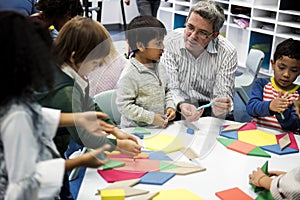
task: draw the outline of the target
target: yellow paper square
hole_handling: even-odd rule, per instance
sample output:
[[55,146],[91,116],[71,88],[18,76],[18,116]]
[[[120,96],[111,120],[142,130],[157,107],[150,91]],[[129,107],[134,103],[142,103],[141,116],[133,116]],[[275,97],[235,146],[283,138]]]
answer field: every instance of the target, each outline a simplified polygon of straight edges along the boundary
[[151,199],[156,200],[185,200],[183,199],[190,200],[202,200],[204,199],[200,197],[186,189],[172,189],[170,190],[163,190],[158,193],[154,198]]
[[273,134],[259,130],[248,130],[246,131],[239,131],[238,134],[238,140],[251,144],[258,146],[264,146],[277,144],[276,136]]
[[124,200],[125,198],[125,193],[123,189],[105,189],[100,191],[101,197],[102,200]]
[[184,143],[182,139],[182,138],[160,133],[160,134],[155,135],[155,136],[144,139],[144,143],[146,148],[150,150],[161,151],[168,153],[177,151],[183,148],[184,148]]

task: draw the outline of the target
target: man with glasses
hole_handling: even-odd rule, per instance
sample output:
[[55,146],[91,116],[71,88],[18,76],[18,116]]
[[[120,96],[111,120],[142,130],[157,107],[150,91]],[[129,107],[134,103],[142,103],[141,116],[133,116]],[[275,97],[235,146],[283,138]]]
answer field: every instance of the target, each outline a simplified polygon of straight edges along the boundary
[[[229,41],[219,34],[219,32],[225,20],[224,10],[213,1],[207,0],[201,0],[192,7],[186,20],[185,28],[179,28],[167,34],[165,41],[165,51],[162,56],[161,61],[166,65],[170,80],[170,88],[172,89],[178,112],[188,121],[196,121],[202,116],[214,116],[233,120],[232,112],[233,108],[234,82],[237,65],[237,53],[235,48]],[[196,109],[200,106],[212,102],[212,106],[204,109]]]

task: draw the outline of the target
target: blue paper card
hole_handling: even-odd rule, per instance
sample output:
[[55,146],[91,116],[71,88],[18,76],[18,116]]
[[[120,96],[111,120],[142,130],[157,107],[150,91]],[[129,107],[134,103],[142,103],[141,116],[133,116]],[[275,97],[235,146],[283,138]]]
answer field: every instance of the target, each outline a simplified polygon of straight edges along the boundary
[[139,183],[146,184],[162,185],[163,184],[176,175],[174,174],[176,173],[164,172],[148,172],[148,173],[141,177],[141,179]]
[[153,151],[149,153],[149,159],[152,160],[168,160],[172,161],[173,160],[162,151]]
[[299,151],[295,149],[287,147],[282,150],[280,148],[279,144],[275,144],[276,145],[274,145],[263,146],[259,147],[266,151],[280,155],[288,154],[293,153],[298,153]]

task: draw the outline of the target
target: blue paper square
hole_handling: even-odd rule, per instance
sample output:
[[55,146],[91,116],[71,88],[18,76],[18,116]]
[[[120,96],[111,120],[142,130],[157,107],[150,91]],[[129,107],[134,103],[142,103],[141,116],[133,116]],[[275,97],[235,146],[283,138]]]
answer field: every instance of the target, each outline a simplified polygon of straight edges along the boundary
[[148,173],[141,177],[141,179],[139,183],[146,184],[162,185],[174,176],[175,176],[175,173],[165,172],[148,172]]
[[168,160],[172,161],[173,160],[162,151],[153,151],[149,153],[149,159],[152,160]]

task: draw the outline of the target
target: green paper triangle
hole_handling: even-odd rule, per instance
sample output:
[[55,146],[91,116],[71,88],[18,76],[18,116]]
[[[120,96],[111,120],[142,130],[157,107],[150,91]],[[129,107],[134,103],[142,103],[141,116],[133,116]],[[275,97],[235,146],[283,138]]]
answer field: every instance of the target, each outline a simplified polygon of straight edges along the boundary
[[261,191],[255,199],[256,200],[275,200],[270,191],[266,189],[262,191]]
[[115,168],[124,166],[125,164],[126,163],[114,160],[110,160],[106,163],[105,164],[104,166],[103,164],[102,170],[106,170]]
[[268,157],[270,158],[271,156],[263,150],[261,148],[257,147],[255,148],[249,152],[248,153],[247,155],[255,156]]
[[160,171],[168,170],[176,168],[179,168],[179,166],[172,164],[168,162],[161,161],[160,164]]
[[222,144],[227,147],[229,145],[238,140],[234,139],[224,138],[217,138],[218,141]]
[[151,134],[151,132],[147,130],[146,130],[143,128],[139,127],[135,127],[133,131],[131,132],[133,133],[137,133],[145,135],[150,134]]
[[[261,187],[259,187],[251,183],[250,184],[252,187],[255,193],[256,192],[257,192],[265,190],[265,188]],[[267,160],[261,168],[264,173],[268,175],[268,162]]]

